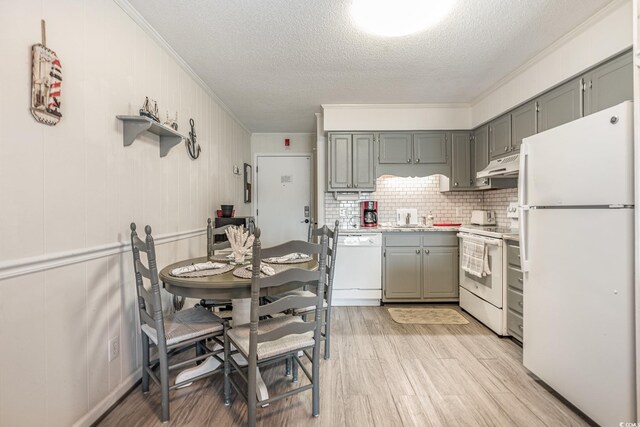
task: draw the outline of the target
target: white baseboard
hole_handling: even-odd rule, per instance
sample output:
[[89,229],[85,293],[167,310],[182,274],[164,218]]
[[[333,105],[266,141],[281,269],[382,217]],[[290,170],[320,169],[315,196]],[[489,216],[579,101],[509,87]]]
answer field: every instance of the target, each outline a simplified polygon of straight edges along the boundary
[[120,399],[137,381],[141,379],[141,368],[139,368],[112,391],[111,393],[95,406],[81,418],[73,424],[73,427],[81,427],[90,426],[94,423]]

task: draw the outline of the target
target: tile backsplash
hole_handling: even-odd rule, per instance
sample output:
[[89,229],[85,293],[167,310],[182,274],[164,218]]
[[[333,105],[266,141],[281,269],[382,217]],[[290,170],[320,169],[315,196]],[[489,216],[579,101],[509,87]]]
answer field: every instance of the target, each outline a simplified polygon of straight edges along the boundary
[[360,224],[360,200],[378,200],[378,223],[396,222],[396,209],[405,208],[417,208],[419,219],[432,213],[436,223],[442,222],[469,223],[472,209],[487,209],[496,211],[497,222],[499,226],[508,226],[509,222],[506,216],[506,209],[509,203],[517,200],[517,189],[511,189],[487,191],[449,192],[442,193],[439,189],[440,174],[426,177],[409,177],[383,176],[378,178],[376,184],[377,191],[370,193],[361,193],[357,201],[336,201],[332,193],[325,193],[325,223],[329,224],[338,219],[343,225],[352,224]]

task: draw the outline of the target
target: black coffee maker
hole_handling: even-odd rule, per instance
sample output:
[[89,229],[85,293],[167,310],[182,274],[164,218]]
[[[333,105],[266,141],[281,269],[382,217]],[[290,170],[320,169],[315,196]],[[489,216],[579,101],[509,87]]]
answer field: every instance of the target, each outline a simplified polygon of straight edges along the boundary
[[377,201],[361,201],[361,227],[375,227],[378,225],[378,221],[377,210],[378,210]]

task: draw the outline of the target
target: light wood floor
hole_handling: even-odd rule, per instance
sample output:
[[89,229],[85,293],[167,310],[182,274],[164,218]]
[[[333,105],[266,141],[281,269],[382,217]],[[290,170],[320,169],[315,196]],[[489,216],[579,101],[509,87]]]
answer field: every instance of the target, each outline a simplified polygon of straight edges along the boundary
[[[522,348],[507,338],[499,338],[467,314],[462,314],[471,322],[467,325],[399,325],[390,318],[386,307],[334,308],[331,360],[321,362],[321,413],[318,419],[311,416],[311,392],[305,392],[258,410],[259,425],[266,426],[441,426],[584,426],[588,423],[534,380],[521,364]],[[223,406],[221,374],[187,388],[171,392],[171,426],[240,426],[245,424],[246,407],[241,398],[234,395],[233,404],[229,407]],[[161,426],[158,417],[160,409],[159,388],[152,382],[150,393],[145,397],[138,387],[101,422],[100,426]],[[284,375],[284,366],[275,366],[262,373],[271,391],[281,391],[295,386]],[[308,383],[300,371],[301,382]]]

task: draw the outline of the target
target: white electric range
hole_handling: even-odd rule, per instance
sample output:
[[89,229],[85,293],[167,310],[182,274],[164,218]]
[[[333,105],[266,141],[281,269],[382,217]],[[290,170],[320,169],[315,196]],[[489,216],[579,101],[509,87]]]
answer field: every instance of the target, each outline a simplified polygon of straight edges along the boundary
[[460,281],[460,307],[480,321],[499,335],[507,335],[506,308],[506,253],[503,249],[505,245],[503,239],[517,235],[518,230],[509,228],[492,226],[465,225],[460,227],[458,235],[460,242],[461,254],[464,239],[468,238],[484,242],[488,251],[488,261],[491,274],[484,277],[478,277],[460,269],[459,273]]

